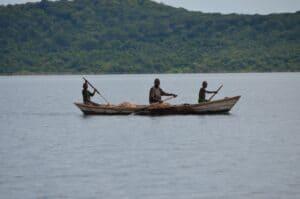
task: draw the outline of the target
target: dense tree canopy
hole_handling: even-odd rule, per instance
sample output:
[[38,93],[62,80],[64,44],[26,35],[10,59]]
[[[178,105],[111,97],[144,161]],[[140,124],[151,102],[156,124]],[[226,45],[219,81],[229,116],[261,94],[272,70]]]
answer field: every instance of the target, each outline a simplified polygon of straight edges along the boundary
[[182,9],[174,8],[147,0],[79,0],[69,1],[63,0],[54,2],[43,0],[42,2],[17,5],[0,6],[0,74],[33,73],[147,73],[174,72],[238,72],[261,71],[300,71],[300,12],[291,14],[253,15],[241,15],[233,14],[227,15],[192,12]]

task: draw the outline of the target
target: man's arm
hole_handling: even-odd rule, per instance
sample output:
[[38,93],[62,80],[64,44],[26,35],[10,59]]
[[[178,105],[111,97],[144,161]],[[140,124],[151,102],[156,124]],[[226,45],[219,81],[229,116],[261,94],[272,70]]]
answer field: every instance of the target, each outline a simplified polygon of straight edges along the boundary
[[149,94],[149,102],[158,101],[160,100],[155,97],[154,89],[152,88],[151,88]]
[[149,100],[154,98],[154,95],[152,87],[149,92]]
[[92,94],[90,91],[88,91],[90,96],[94,96],[96,92],[95,88]]
[[160,88],[161,96],[170,96],[177,97],[177,95],[172,93],[167,93],[165,92],[161,89]]
[[155,98],[154,93],[154,92],[153,88],[151,88],[149,93],[149,97],[152,99],[154,99]]
[[209,94],[213,94],[212,93],[216,94],[218,92],[216,91],[206,91],[208,90],[204,91]]

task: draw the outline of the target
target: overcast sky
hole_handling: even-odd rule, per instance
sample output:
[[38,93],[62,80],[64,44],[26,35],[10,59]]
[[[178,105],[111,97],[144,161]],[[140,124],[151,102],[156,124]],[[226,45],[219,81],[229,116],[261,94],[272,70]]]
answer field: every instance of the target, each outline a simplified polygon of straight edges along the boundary
[[[205,12],[211,12],[232,13],[255,14],[255,13],[264,14],[283,12],[294,12],[300,10],[300,0],[154,0],[158,2],[162,2],[165,4],[177,7],[181,7],[185,8],[189,10],[195,10]],[[0,0],[0,4],[10,4],[21,3],[38,1],[40,0]]]

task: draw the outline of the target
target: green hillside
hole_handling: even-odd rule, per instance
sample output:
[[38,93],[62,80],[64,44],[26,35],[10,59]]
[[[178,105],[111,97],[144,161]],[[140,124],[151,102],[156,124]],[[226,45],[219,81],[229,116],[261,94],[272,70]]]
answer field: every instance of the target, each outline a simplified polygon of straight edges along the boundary
[[175,72],[238,72],[261,71],[300,71],[300,12],[291,14],[253,15],[232,15],[210,14],[198,12],[191,12],[156,3],[149,0],[82,0],[49,2],[45,0],[39,3],[29,3],[21,5],[0,6],[0,74],[53,73],[152,73]]

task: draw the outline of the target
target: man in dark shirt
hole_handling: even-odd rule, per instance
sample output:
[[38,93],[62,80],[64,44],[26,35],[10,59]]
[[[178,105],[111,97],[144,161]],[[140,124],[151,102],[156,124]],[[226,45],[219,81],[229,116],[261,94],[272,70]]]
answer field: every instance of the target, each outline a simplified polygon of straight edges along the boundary
[[210,94],[213,93],[217,93],[217,91],[208,91],[206,90],[207,86],[208,85],[206,81],[203,81],[202,86],[202,87],[199,92],[199,94],[198,103],[207,102],[206,97],[206,93]]
[[160,81],[159,79],[155,79],[154,84],[154,86],[150,89],[149,98],[149,102],[150,104],[155,103],[162,103],[163,101],[161,100],[161,96],[170,96],[177,97],[177,95],[171,93],[167,93],[163,91],[160,87]]
[[97,104],[93,102],[90,100],[91,97],[95,95],[96,91],[95,88],[93,93],[91,93],[88,89],[88,84],[86,81],[83,85],[82,96],[83,96],[83,100],[84,104]]

